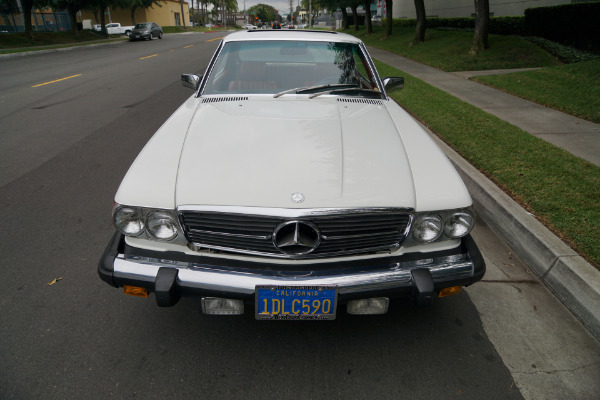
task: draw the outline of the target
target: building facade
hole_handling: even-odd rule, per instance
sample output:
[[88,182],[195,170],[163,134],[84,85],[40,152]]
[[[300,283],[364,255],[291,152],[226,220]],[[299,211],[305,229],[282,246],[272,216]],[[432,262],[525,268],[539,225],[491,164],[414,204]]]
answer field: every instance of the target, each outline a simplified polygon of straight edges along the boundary
[[[183,3],[183,14],[182,16],[181,4],[179,0],[160,0],[160,6],[155,4],[151,7],[145,9],[141,8],[136,9],[132,20],[131,9],[108,8],[105,12],[105,23],[121,23],[121,25],[132,25],[143,22],[154,22],[161,26],[183,26],[185,20],[185,26],[190,26],[189,4],[185,1]],[[100,24],[99,18],[93,12],[84,10],[81,13],[82,22],[90,19],[92,24]]]

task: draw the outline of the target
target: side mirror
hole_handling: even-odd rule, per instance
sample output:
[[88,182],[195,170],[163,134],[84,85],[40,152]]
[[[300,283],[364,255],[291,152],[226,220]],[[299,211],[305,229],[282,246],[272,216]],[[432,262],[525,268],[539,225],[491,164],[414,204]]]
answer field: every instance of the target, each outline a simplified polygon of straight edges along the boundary
[[202,77],[201,75],[191,74],[182,74],[181,77],[182,85],[187,88],[194,89],[192,90],[197,90],[199,87]]
[[386,91],[400,90],[403,89],[404,85],[404,78],[402,77],[388,77],[383,80],[384,87]]

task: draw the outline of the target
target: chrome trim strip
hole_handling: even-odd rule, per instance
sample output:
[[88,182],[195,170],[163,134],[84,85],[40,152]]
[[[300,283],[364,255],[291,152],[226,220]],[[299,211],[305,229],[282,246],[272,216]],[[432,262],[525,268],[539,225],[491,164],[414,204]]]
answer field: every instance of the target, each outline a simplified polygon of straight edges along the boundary
[[360,42],[360,47],[365,55],[368,61],[371,72],[375,78],[377,82],[378,87],[383,94],[386,100],[389,100],[389,97],[386,91],[381,78],[378,73],[373,60],[366,46],[363,42]]
[[435,281],[443,281],[449,278],[455,279],[466,278],[473,275],[474,267],[472,260],[463,258],[459,261],[449,261],[439,260],[437,264],[421,266],[413,262],[397,263],[387,267],[377,268],[367,271],[362,270],[354,272],[328,271],[317,276],[315,271],[301,276],[297,275],[291,276],[282,272],[273,271],[239,270],[228,270],[196,264],[181,262],[168,262],[164,260],[136,257],[125,259],[123,254],[119,254],[114,262],[114,277],[118,283],[121,278],[153,283],[160,267],[178,268],[177,285],[184,288],[204,290],[212,290],[249,295],[253,294],[257,285],[337,285],[340,293],[344,294],[406,286],[411,284],[411,270],[417,268],[429,268]]
[[191,211],[238,214],[261,216],[267,216],[287,218],[296,218],[326,215],[355,214],[374,213],[403,213],[410,214],[414,212],[414,209],[410,208],[381,207],[359,208],[319,208],[315,209],[301,208],[271,208],[240,206],[208,206],[186,205],[182,205],[176,208],[179,214],[183,211]]
[[341,240],[346,239],[361,238],[374,237],[399,234],[399,232],[397,231],[386,231],[388,232],[384,232],[365,234],[352,235],[334,236],[328,236],[322,235],[323,240]]
[[265,236],[240,234],[221,232],[216,232],[204,230],[191,229],[190,227],[190,232],[199,233],[209,234],[214,235],[230,237],[236,237],[253,239],[264,240],[268,240],[272,238],[272,235]]
[[210,249],[224,251],[239,254],[259,256],[266,256],[271,258],[290,259],[309,259],[326,258],[340,256],[359,254],[365,253],[382,252],[386,251],[390,252],[398,248],[399,243],[395,243],[389,246],[382,246],[362,249],[348,250],[325,253],[310,253],[303,255],[292,255],[280,253],[269,253],[252,250],[248,250],[212,245],[193,243],[194,249],[195,251],[199,251],[202,249]]

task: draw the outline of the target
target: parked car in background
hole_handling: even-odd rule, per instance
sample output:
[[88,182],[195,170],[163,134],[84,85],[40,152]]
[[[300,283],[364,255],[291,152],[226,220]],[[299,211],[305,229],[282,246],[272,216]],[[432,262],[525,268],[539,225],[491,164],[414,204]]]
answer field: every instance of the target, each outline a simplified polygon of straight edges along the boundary
[[197,296],[205,314],[235,315],[249,311],[258,319],[298,319],[311,320],[334,319],[338,309],[351,314],[385,314],[393,299],[410,299],[423,307],[479,281],[485,273],[485,262],[470,233],[475,221],[471,197],[452,164],[425,130],[387,94],[404,86],[403,77],[380,78],[363,42],[350,35],[327,31],[258,30],[234,32],[223,39],[203,76],[188,74],[182,76],[183,85],[196,91],[152,136],[126,174],[114,198],[112,217],[116,230],[98,266],[100,278],[130,295],[146,297],[153,292],[159,306],[173,306],[181,296]]
[[241,27],[244,29],[258,29],[256,25],[249,24],[247,24]]
[[130,36],[131,33],[134,28],[134,26],[123,26],[119,23],[110,23],[105,25],[108,34],[124,34],[128,36]]
[[102,24],[95,24],[94,26],[93,24],[92,30],[95,31],[101,31],[102,26],[100,25]]
[[136,25],[131,33],[130,37],[130,41],[141,40],[151,40],[155,37],[162,39],[163,35],[162,28],[158,24],[151,22],[144,22]]

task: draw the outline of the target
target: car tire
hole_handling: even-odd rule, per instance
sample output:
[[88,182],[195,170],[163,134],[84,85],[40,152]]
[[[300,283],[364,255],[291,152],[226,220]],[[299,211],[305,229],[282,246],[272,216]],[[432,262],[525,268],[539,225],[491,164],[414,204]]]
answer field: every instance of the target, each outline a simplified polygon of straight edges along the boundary
[[160,39],[162,39],[162,32],[159,32],[158,37]]
[[152,34],[150,32],[148,39],[149,40],[151,41],[153,38]]

